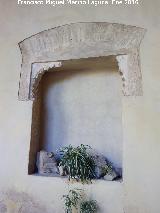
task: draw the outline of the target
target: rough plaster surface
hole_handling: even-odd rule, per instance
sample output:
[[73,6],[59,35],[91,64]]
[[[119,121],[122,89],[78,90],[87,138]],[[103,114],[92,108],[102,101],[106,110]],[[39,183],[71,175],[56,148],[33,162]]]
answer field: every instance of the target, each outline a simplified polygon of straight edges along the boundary
[[97,22],[101,21],[108,22],[117,22],[129,25],[140,26],[147,29],[146,35],[141,45],[141,49],[140,54],[143,79],[143,96],[134,98],[128,97],[123,98],[123,111],[122,115],[123,121],[124,150],[123,154],[124,172],[124,178],[122,188],[122,200],[117,199],[117,186],[109,185],[98,183],[92,186],[91,196],[99,201],[103,209],[104,213],[108,212],[119,213],[120,206],[123,201],[125,213],[160,213],[160,204],[159,200],[160,194],[159,180],[160,174],[160,133],[159,129],[160,123],[160,74],[159,70],[160,64],[159,56],[160,20],[159,12],[160,4],[160,0],[143,0],[139,6],[119,6],[115,5],[102,7],[85,6],[63,7],[60,8],[52,7],[17,6],[17,1],[1,0],[0,11],[0,21],[1,31],[0,42],[1,46],[0,57],[0,95],[1,99],[0,108],[0,148],[1,152],[0,159],[0,167],[1,171],[0,180],[0,191],[6,191],[10,188],[15,191],[23,192],[27,193],[30,197],[40,200],[47,206],[55,213],[63,213],[61,196],[67,192],[67,184],[61,180],[27,175],[29,145],[30,137],[32,106],[32,102],[19,102],[17,96],[21,57],[17,43],[23,39],[43,30],[74,22]]
[[11,190],[9,190],[5,192],[0,192],[0,213],[45,213],[43,212],[49,213],[49,212],[46,207],[43,206],[40,202],[41,201],[35,201],[35,199],[27,194],[28,193],[23,192],[19,192]]
[[[113,55],[128,55],[126,64],[128,65],[125,70],[123,69],[120,71],[125,73],[124,78],[125,79],[124,92],[125,95],[142,95],[141,76],[139,57],[139,48],[140,44],[145,32],[145,30],[141,28],[119,24],[115,24],[102,22],[99,23],[78,23],[70,24],[62,26],[45,31],[39,33],[26,39],[19,44],[23,58],[22,63],[21,78],[20,80],[19,97],[20,100],[32,100],[33,98],[30,92],[32,89],[31,81],[35,76],[31,74],[35,72],[31,68],[31,64],[35,62],[55,61],[60,60],[66,60],[83,58],[104,56]],[[122,56],[118,63],[122,63]],[[42,73],[40,69],[40,77]],[[37,74],[36,78],[38,78]]]

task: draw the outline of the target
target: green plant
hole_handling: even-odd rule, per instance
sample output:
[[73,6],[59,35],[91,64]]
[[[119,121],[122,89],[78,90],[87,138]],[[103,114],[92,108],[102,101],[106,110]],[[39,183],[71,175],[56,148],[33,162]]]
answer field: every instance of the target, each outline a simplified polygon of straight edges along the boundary
[[69,181],[70,179],[74,179],[81,180],[82,182],[86,182],[91,181],[91,179],[96,175],[94,174],[95,168],[95,164],[93,158],[88,154],[87,149],[91,149],[90,147],[82,144],[80,146],[76,147],[75,148],[70,145],[67,147],[62,148],[60,151],[62,153],[62,157],[60,162],[59,165],[64,167],[67,172],[69,176]]
[[65,213],[71,213],[75,212],[84,213],[96,213],[98,209],[98,206],[96,201],[94,200],[90,200],[86,201],[86,196],[83,190],[81,189],[73,189],[68,191],[70,192],[66,195],[63,195],[65,207]]
[[87,201],[81,202],[80,207],[80,213],[96,213],[98,209],[98,206],[96,201],[94,200],[89,200],[91,201]]
[[70,190],[68,194],[69,195],[63,195],[65,207],[65,212],[67,213],[71,213],[73,212],[73,208],[77,209],[78,207],[78,205],[82,197],[79,191],[81,191],[80,189],[76,189],[74,190]]

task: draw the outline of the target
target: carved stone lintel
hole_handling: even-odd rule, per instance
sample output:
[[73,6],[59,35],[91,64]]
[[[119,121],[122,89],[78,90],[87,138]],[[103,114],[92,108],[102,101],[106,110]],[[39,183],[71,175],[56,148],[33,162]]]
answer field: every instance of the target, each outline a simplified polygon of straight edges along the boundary
[[[36,89],[42,75],[51,67],[57,66],[54,63],[48,61],[58,61],[103,56],[116,55],[124,55],[116,57],[118,58],[120,69],[124,76],[125,81],[124,84],[124,95],[142,95],[141,76],[139,58],[139,47],[142,39],[145,33],[145,29],[137,27],[113,23],[101,22],[93,23],[77,23],[69,24],[44,31],[30,37],[19,43],[22,55],[22,65],[20,82],[19,93],[19,100],[33,100]],[[39,68],[34,68],[35,66]]]

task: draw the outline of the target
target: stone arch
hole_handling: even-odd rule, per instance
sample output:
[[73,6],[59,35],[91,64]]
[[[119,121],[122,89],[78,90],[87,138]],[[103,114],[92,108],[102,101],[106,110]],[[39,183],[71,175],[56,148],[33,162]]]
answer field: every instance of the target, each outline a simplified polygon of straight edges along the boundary
[[19,43],[22,55],[22,64],[20,81],[19,92],[19,100],[34,100],[34,90],[42,75],[46,70],[52,67],[60,65],[61,61],[66,60],[95,57],[114,55],[116,56],[122,76],[123,81],[125,81],[123,85],[123,93],[127,96],[132,96],[142,95],[142,88],[139,51],[141,41],[145,33],[145,29],[137,27],[113,23],[98,22],[94,23],[74,23],[61,26],[41,32],[26,39]]

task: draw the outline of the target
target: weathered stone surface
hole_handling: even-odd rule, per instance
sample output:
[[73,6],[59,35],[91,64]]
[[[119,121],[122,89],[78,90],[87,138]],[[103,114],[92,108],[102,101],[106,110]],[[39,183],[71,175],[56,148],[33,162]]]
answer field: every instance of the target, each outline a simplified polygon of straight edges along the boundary
[[38,173],[42,175],[58,175],[59,173],[59,172],[56,160],[53,153],[52,152],[40,151],[38,154],[37,159],[37,163]]
[[[103,22],[97,23],[78,23],[70,24],[58,27],[45,31],[39,33],[26,39],[19,44],[23,58],[22,63],[21,78],[20,80],[19,97],[20,100],[34,100],[31,92],[33,85],[31,82],[34,82],[34,74],[32,77],[32,72],[34,72],[34,67],[31,65],[35,63],[47,63],[50,61],[59,61],[66,60],[83,58],[104,56],[113,55],[120,55],[129,56],[124,58],[123,57],[116,59],[121,62],[118,63],[122,64],[125,63],[125,69],[121,64],[120,66],[120,70],[124,75],[125,80],[124,89],[124,95],[142,95],[141,74],[140,70],[139,55],[139,48],[140,44],[145,32],[145,30],[141,28],[137,27],[120,24],[115,24]],[[44,66],[43,72],[39,71],[41,74],[45,72],[45,64]]]
[[32,66],[31,80],[30,85],[30,96],[32,100],[35,98],[38,91],[38,86],[41,79],[44,73],[50,69],[53,68],[62,66],[61,62],[49,62],[45,63],[33,63]]

